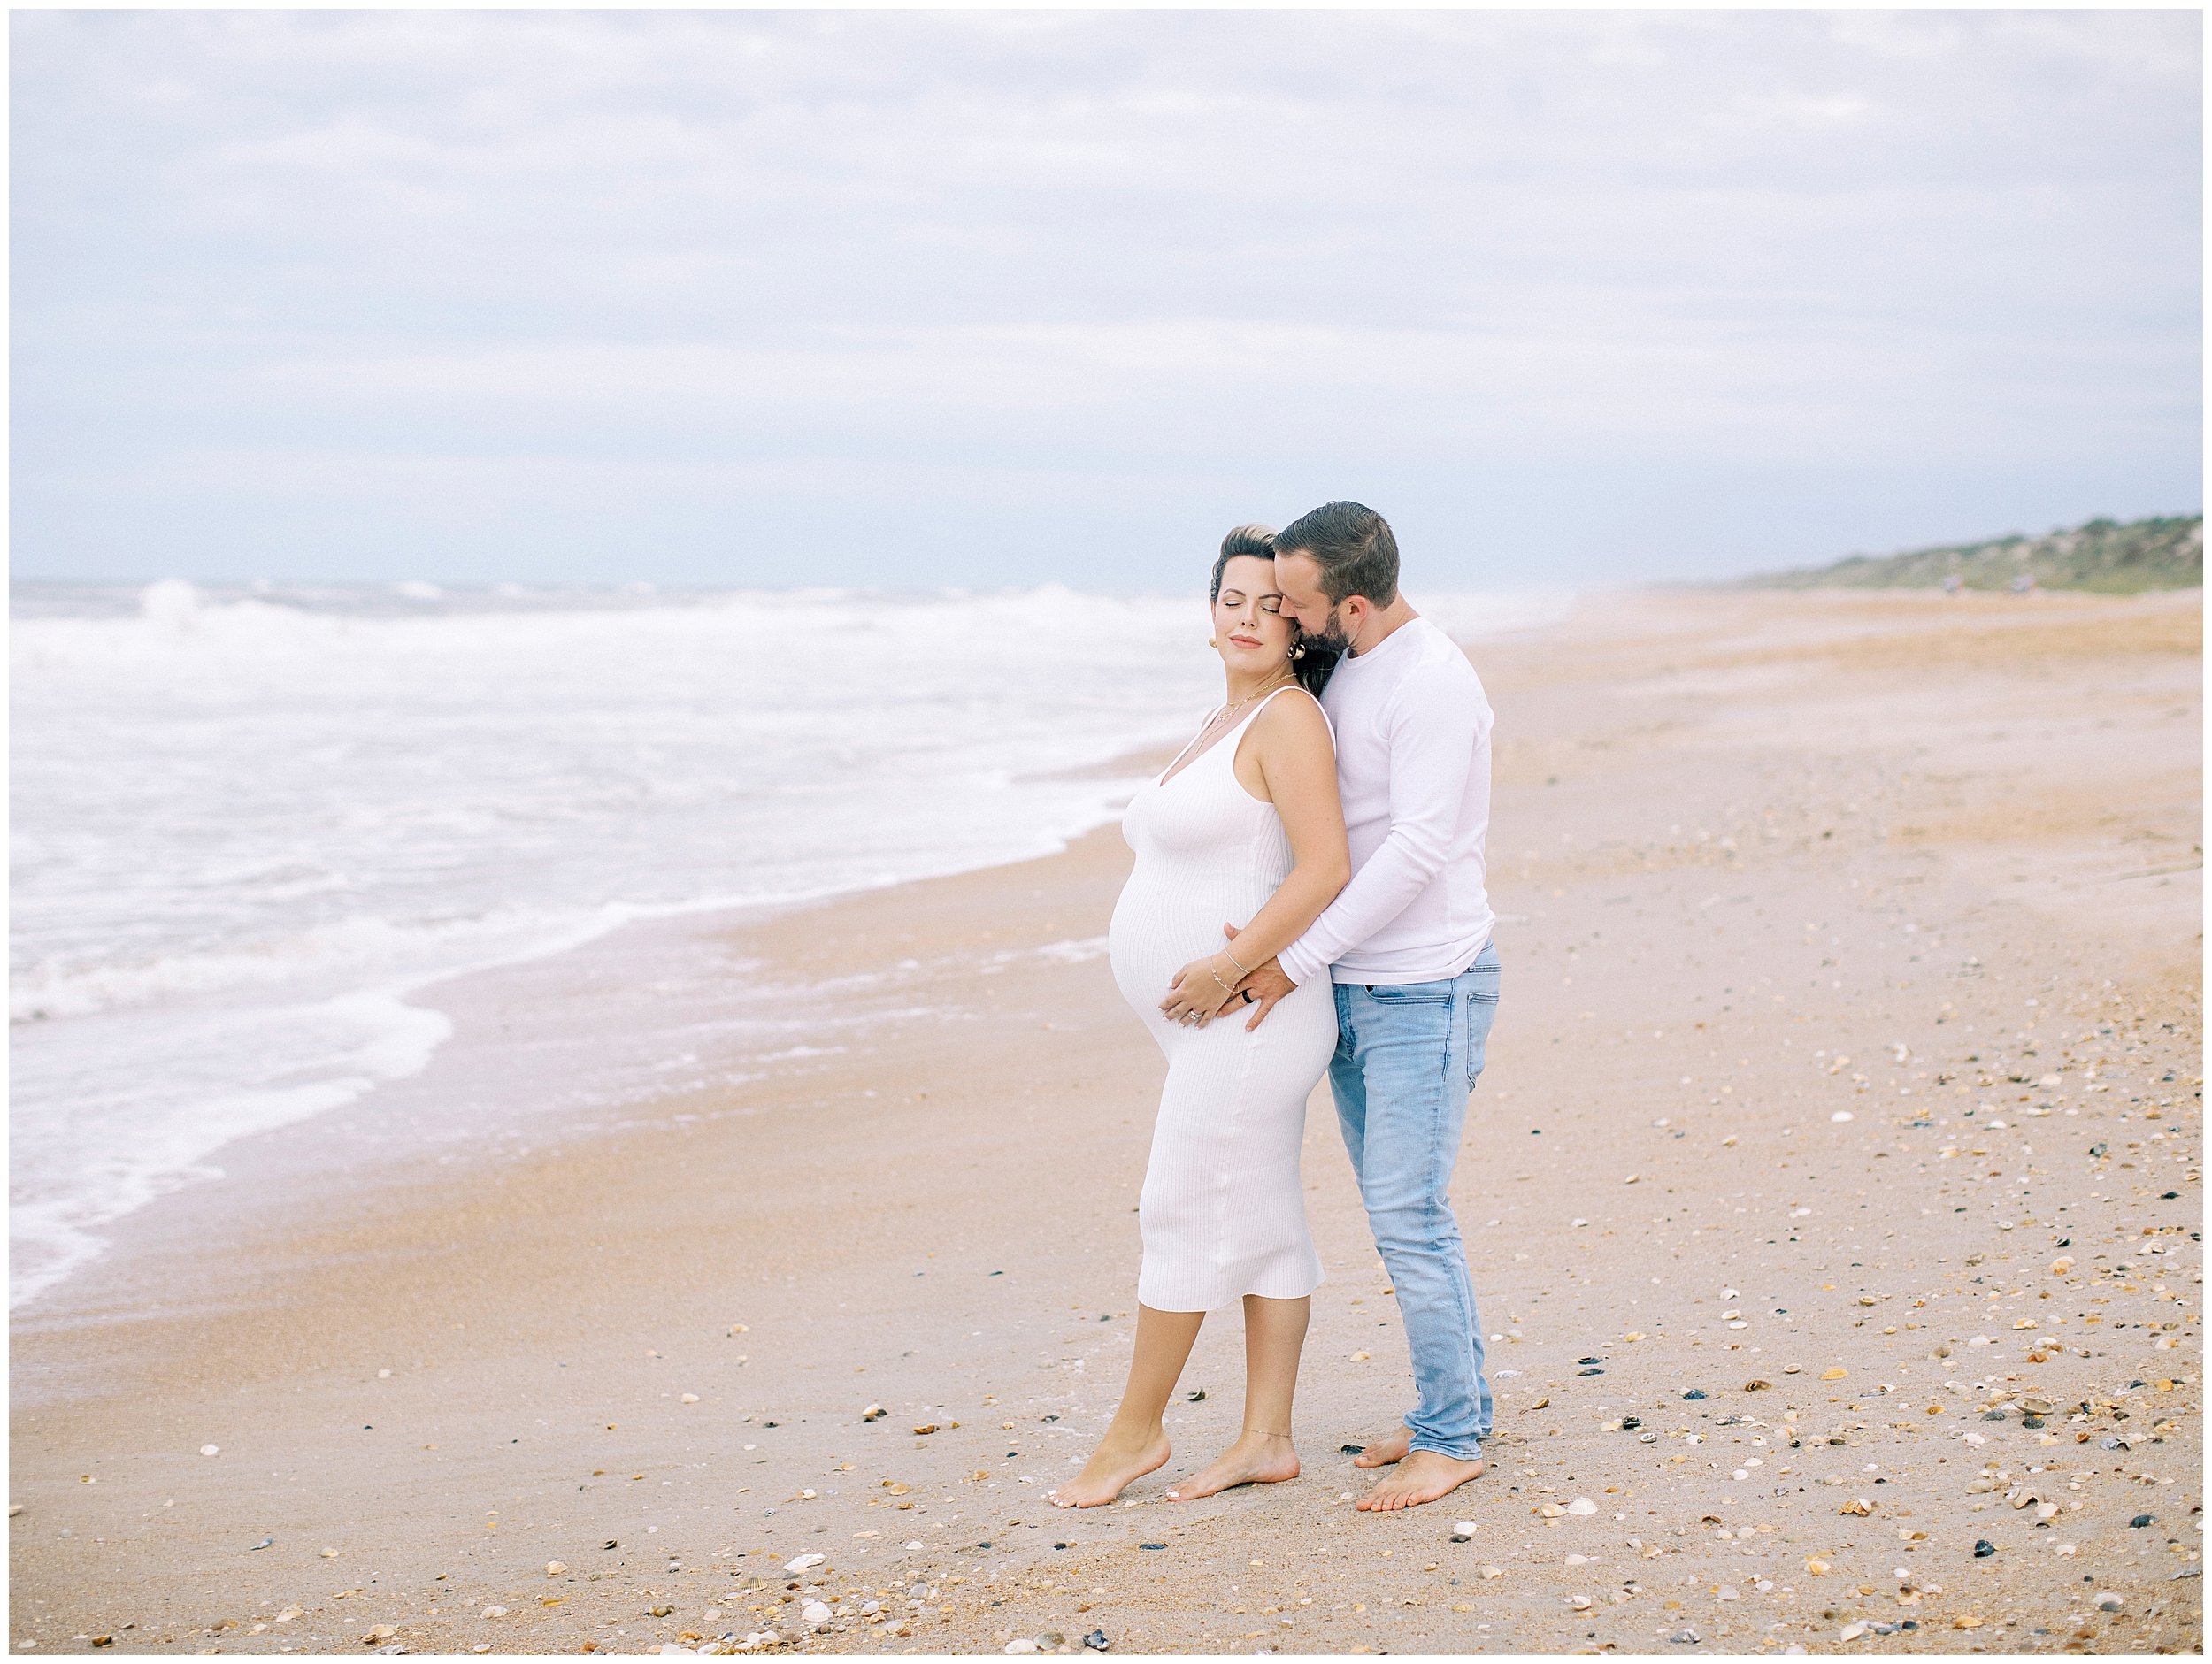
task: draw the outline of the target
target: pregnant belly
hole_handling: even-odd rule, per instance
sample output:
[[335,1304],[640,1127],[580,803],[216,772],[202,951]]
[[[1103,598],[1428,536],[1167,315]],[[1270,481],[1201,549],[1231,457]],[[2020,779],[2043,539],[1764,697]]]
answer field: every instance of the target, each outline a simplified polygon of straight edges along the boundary
[[1148,1022],[1168,1027],[1157,1008],[1179,970],[1191,962],[1218,951],[1229,943],[1221,928],[1225,923],[1243,926],[1276,886],[1247,878],[1195,886],[1186,878],[1169,886],[1151,879],[1141,870],[1125,885],[1109,928],[1110,962],[1118,987],[1132,1008]]

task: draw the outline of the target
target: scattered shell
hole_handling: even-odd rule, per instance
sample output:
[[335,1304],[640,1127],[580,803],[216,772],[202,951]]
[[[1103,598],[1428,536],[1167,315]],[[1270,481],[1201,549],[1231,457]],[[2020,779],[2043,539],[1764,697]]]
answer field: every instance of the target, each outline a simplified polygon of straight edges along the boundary
[[1844,1515],[1868,1516],[1874,1513],[1874,1505],[1868,1499],[1861,1498],[1844,1504],[1839,1508],[1838,1513]]
[[1832,1122],[1839,1123],[1850,1122],[1854,1120],[1853,1113],[1847,1110],[1839,1110],[1833,1113],[1830,1117]]
[[864,1409],[860,1418],[864,1422],[870,1422],[884,1417],[887,1413],[884,1406],[875,1403],[872,1403]]
[[481,1618],[488,1620],[502,1618],[507,1615],[508,1609],[503,1606],[493,1605],[483,1607],[480,1614]]
[[1110,1643],[1102,1629],[1094,1629],[1082,1638],[1085,1648],[1102,1652],[1109,1650]]
[[2123,1604],[2122,1597],[2117,1593],[2113,1591],[2104,1591],[2096,1596],[2094,1605],[2101,1611],[2119,1611]]
[[1367,1351],[1362,1350],[1353,1353],[1349,1357],[1349,1361],[1370,1361],[1371,1354]]
[[1830,1569],[1829,1562],[1817,1558],[1808,1558],[1804,1562],[1804,1568],[1809,1575],[1816,1576],[1826,1575]]
[[1451,1528],[1450,1536],[1452,1540],[1457,1542],[1471,1541],[1476,1533],[1476,1522],[1472,1521],[1462,1521],[1457,1522]]
[[701,1401],[699,1395],[694,1393],[687,1392],[680,1395],[680,1401],[683,1403],[695,1403]]
[[824,1562],[826,1556],[818,1553],[802,1554],[785,1563],[782,1568],[787,1572],[794,1574],[801,1573]]
[[1578,1612],[1589,1610],[1593,1603],[1587,1596],[1577,1595],[1567,1599],[1567,1604],[1573,1609]]
[[547,1561],[544,1573],[548,1576],[556,1576],[566,1572],[568,1568],[565,1563],[557,1560]]
[[396,1626],[389,1623],[375,1624],[359,1637],[363,1645],[373,1645],[388,1639],[396,1633]]
[[1573,1515],[1583,1516],[1593,1515],[1598,1512],[1597,1505],[1588,1498],[1577,1498],[1567,1506],[1566,1512]]
[[204,1457],[213,1457],[219,1453],[219,1446],[212,1444],[201,1445],[199,1453]]
[[1843,1379],[1848,1371],[1841,1366],[1834,1366],[1824,1371],[1821,1378],[1824,1380]]
[[1502,1568],[1491,1564],[1486,1564],[1480,1568],[1480,1575],[1486,1581],[1500,1578],[1504,1575]]
[[939,1430],[939,1425],[933,1422],[915,1426],[912,1430],[917,1436],[926,1436],[933,1434]]
[[818,1600],[807,1601],[803,1607],[801,1615],[805,1622],[810,1624],[826,1624],[831,1622],[833,1614],[829,1607]]

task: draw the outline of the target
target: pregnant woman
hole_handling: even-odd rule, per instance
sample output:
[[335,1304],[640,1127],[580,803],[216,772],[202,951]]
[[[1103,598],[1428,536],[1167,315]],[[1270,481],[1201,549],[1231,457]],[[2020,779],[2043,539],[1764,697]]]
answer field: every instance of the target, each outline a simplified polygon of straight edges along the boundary
[[[1244,525],[1225,539],[1212,577],[1213,642],[1225,667],[1225,701],[1163,776],[1138,791],[1122,821],[1136,860],[1109,928],[1116,984],[1165,1053],[1168,1068],[1140,1204],[1142,1251],[1134,1353],[1120,1407],[1082,1473],[1050,1494],[1061,1507],[1099,1507],[1171,1457],[1162,1417],[1207,1312],[1241,1301],[1246,1323],[1247,1389],[1241,1434],[1230,1448],[1166,1494],[1178,1501],[1297,1476],[1291,1407],[1312,1290],[1323,1278],[1307,1225],[1299,1165],[1306,1100],[1336,1048],[1339,1025],[1325,978],[1294,989],[1257,1031],[1240,1020],[1249,1000],[1231,993],[1243,976],[1299,937],[1343,886],[1350,870],[1331,731],[1316,698],[1334,657],[1282,616],[1268,528]],[[1225,948],[1224,924],[1239,927]]]

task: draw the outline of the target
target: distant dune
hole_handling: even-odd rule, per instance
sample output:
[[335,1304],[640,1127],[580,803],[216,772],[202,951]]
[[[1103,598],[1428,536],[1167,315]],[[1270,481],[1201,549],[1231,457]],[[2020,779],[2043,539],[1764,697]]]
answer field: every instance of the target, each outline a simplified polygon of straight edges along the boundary
[[2149,518],[2124,523],[2101,518],[2034,539],[2017,533],[1974,543],[1935,547],[1882,556],[1854,556],[1819,568],[1763,574],[1742,580],[1746,587],[1936,587],[1955,574],[1967,588],[2001,591],[2026,574],[2042,587],[2119,594],[2202,586],[2203,517],[2200,516]]

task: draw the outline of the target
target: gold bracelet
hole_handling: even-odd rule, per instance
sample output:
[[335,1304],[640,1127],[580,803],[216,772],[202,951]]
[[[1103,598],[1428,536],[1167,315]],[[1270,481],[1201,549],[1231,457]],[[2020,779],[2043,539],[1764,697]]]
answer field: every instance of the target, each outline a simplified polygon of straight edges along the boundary
[[1248,978],[1253,972],[1249,970],[1242,966],[1229,949],[1225,947],[1220,951],[1223,956],[1230,958],[1233,964],[1240,970],[1240,976]]
[[1225,993],[1233,995],[1237,991],[1233,985],[1228,984],[1210,968],[1210,974],[1217,984],[1224,988]]

